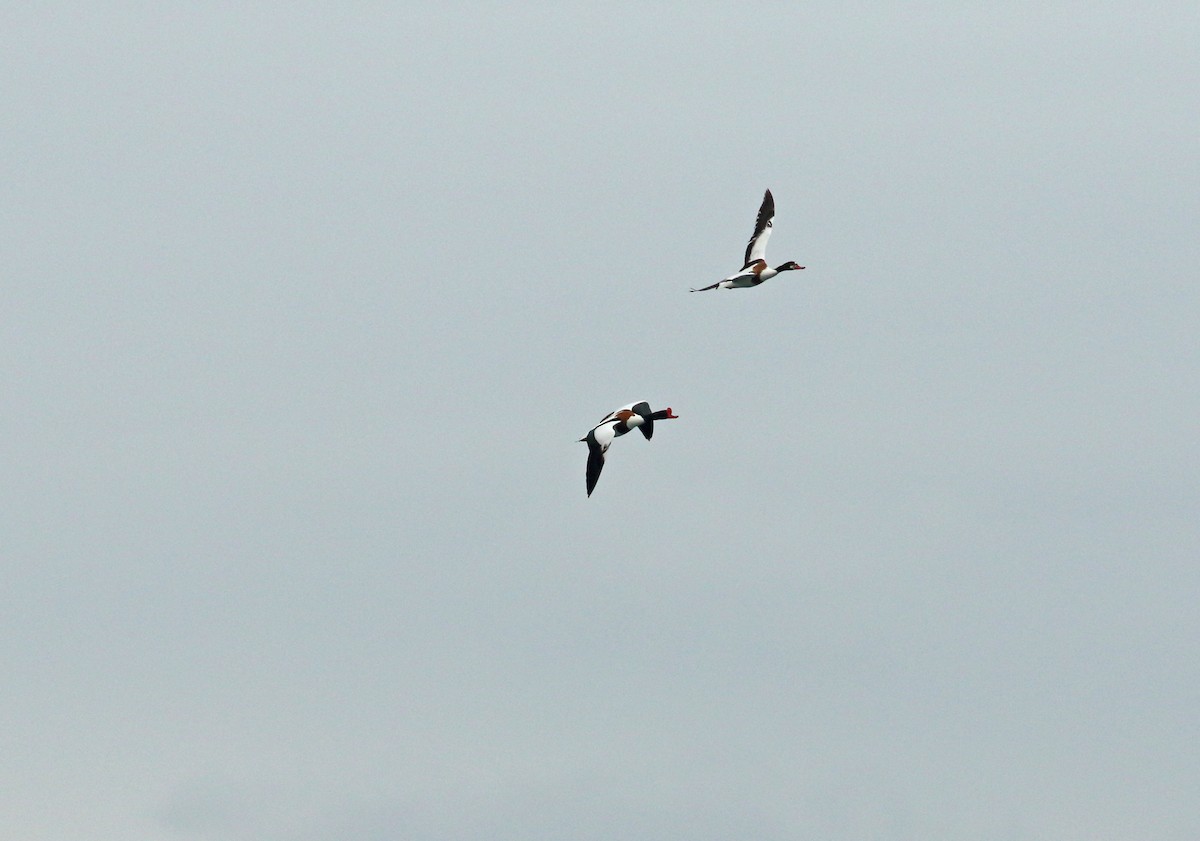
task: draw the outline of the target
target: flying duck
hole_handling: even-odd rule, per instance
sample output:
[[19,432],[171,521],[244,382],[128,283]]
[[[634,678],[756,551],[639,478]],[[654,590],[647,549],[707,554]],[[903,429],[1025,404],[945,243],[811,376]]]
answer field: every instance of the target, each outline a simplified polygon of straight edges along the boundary
[[652,412],[646,400],[628,405],[608,414],[579,441],[587,443],[589,451],[586,473],[586,489],[589,497],[594,489],[604,466],[607,451],[614,440],[636,428],[640,429],[644,437],[649,440],[653,435],[655,420],[677,419],[670,408]]
[[689,291],[705,291],[719,288],[724,289],[754,287],[785,271],[805,269],[792,260],[774,268],[769,267],[765,260],[765,248],[773,227],[773,217],[775,212],[773,196],[767,189],[758,213],[753,234],[747,245],[743,267],[739,272],[709,286]]

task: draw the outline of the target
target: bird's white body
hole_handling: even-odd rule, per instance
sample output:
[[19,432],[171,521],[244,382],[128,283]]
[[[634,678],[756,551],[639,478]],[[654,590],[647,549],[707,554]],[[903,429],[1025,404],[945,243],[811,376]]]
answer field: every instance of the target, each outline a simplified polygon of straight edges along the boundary
[[621,423],[621,416],[629,412],[628,419],[623,422],[630,428],[640,426],[645,422],[645,418],[634,409],[641,404],[645,404],[648,412],[648,404],[644,401],[638,401],[622,407],[610,413],[602,420],[598,426],[612,422]]
[[744,270],[721,281],[717,284],[718,288],[726,289],[751,287],[759,284],[779,274],[778,270],[772,267],[761,268],[758,272],[753,271],[757,266]]

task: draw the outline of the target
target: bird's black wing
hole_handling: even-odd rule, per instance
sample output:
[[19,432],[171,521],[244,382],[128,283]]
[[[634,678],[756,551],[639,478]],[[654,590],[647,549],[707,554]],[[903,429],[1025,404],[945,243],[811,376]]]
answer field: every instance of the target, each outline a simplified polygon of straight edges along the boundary
[[590,496],[598,481],[605,462],[605,457],[603,451],[598,447],[592,447],[589,441],[589,453],[586,472],[586,481],[587,495]]
[[643,401],[635,404],[631,407],[632,411],[644,418],[644,423],[639,428],[643,435],[647,440],[651,439],[653,434],[653,419],[651,416],[651,409],[647,401]]

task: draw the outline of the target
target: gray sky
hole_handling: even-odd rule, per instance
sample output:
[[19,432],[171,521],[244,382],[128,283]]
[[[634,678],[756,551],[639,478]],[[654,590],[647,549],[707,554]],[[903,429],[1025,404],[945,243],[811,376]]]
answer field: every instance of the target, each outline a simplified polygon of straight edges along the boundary
[[[1200,15],[1195,3],[828,3],[793,4],[291,4],[5,4],[0,25],[3,209],[0,656],[0,808],[7,835],[27,841],[428,841],[824,839],[1194,839],[1200,835],[1200,446],[1198,438]],[[650,441],[618,440],[594,497],[585,498],[583,433],[609,409],[642,398],[680,414]],[[687,294],[736,270],[764,187],[779,206],[768,259],[809,266],[751,291]]]

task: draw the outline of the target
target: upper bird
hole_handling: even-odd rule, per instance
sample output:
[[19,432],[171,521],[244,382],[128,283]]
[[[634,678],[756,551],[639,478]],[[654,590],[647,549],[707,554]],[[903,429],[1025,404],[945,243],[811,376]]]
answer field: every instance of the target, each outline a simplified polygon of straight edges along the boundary
[[725,289],[753,287],[785,271],[805,269],[792,260],[774,268],[768,266],[765,259],[765,249],[772,230],[775,211],[773,196],[767,189],[758,213],[753,234],[747,245],[743,267],[739,272],[709,286],[689,291],[705,291],[718,288]]
[[653,438],[654,420],[677,419],[670,408],[652,412],[646,400],[630,404],[606,415],[604,419],[579,440],[588,444],[589,452],[586,473],[586,487],[589,498],[594,489],[604,466],[607,451],[614,439],[638,427],[646,439]]

